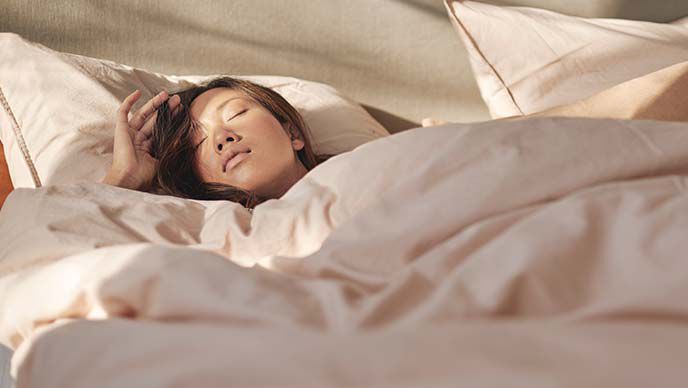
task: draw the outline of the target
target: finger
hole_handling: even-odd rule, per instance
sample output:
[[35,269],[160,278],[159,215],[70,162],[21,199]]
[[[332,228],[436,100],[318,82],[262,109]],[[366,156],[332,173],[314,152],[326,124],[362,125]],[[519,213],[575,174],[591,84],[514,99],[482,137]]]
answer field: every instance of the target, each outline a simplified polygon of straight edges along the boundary
[[422,127],[438,126],[443,125],[448,123],[445,121],[433,118],[426,118],[422,120]]
[[148,101],[137,111],[129,122],[129,126],[135,130],[139,130],[146,120],[148,116],[152,114],[168,97],[167,91],[163,91],[159,93]]
[[143,141],[151,136],[157,119],[157,111],[155,111],[146,121],[145,123],[138,132],[136,136],[137,141]]
[[137,101],[141,94],[140,90],[137,89],[132,93],[124,99],[118,110],[118,124],[123,124],[128,127],[128,114],[132,107],[135,102]]
[[140,149],[150,154],[152,143],[152,139],[147,139],[149,140],[146,140],[140,144],[139,149]]
[[180,101],[180,103],[176,105],[173,109],[172,114],[172,116],[176,116],[176,114],[180,112],[183,106]]
[[174,95],[168,100],[168,104],[170,109],[173,113],[176,112],[177,107],[181,105],[181,99],[179,95]]
[[168,98],[167,91],[162,91],[155,96],[150,99],[134,114],[129,122],[130,127],[137,132],[145,122],[148,117]]
[[182,105],[181,102],[181,98],[177,95],[173,95],[173,96],[169,98],[168,103],[169,108],[173,117],[178,113]]
[[[157,115],[158,111],[156,110],[146,121],[142,127],[138,130],[136,137],[136,141],[140,143],[151,136],[157,119]],[[179,96],[176,95],[168,99],[168,104],[172,110],[172,115],[176,115],[176,114],[180,109],[181,105]]]

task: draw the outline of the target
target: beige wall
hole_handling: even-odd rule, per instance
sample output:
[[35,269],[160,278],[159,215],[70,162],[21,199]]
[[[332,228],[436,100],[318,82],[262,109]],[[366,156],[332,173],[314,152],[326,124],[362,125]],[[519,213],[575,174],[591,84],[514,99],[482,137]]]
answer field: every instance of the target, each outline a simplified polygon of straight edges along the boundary
[[[205,1],[172,0],[46,1],[0,0],[0,30],[14,32],[58,50],[107,59],[164,73],[179,74],[266,74],[289,75],[331,84],[362,103],[415,122],[427,116],[456,121],[474,121],[488,118],[487,110],[481,100],[461,44],[453,31],[441,0],[291,0],[287,1],[267,0]],[[688,1],[682,0],[519,0],[491,1],[498,4],[539,6],[582,16],[627,17],[666,21],[688,14]],[[392,126],[402,127],[411,123],[398,122]]]

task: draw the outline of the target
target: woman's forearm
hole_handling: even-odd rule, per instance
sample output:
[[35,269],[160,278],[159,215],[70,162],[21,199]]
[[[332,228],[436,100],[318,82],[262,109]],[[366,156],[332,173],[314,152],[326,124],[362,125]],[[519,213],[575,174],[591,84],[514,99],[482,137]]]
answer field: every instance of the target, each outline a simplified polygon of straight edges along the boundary
[[106,184],[123,188],[137,190],[136,184],[129,179],[129,175],[127,174],[115,172],[111,170],[103,178],[100,183]]

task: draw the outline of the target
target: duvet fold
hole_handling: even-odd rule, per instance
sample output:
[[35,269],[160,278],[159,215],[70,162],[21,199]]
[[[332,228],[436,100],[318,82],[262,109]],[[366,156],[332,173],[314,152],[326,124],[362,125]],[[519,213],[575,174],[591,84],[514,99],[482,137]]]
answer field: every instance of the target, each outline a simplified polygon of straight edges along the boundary
[[684,385],[682,360],[688,342],[688,283],[685,275],[688,268],[688,131],[684,123],[587,119],[531,118],[413,129],[374,141],[330,159],[308,173],[281,198],[260,204],[251,214],[237,204],[221,201],[195,201],[136,192],[89,182],[13,191],[0,213],[0,342],[17,350],[12,363],[18,387],[147,386],[456,386],[457,380],[490,386],[646,386],[653,383],[668,387]]

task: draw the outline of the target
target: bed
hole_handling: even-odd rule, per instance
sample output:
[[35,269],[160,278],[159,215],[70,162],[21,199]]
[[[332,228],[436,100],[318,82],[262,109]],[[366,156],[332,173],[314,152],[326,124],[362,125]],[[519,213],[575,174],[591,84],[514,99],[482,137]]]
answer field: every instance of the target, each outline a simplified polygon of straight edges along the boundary
[[[684,386],[688,346],[686,265],[688,214],[688,38],[683,2],[668,2],[664,16],[634,7],[592,7],[593,2],[560,3],[556,12],[511,4],[448,0],[443,3],[389,2],[399,19],[368,2],[309,10],[328,20],[349,20],[355,15],[375,25],[379,14],[398,36],[379,47],[372,38],[333,57],[332,44],[358,41],[345,34],[381,34],[360,25],[335,36],[307,34],[312,26],[283,25],[306,43],[323,41],[321,67],[302,62],[314,50],[299,46],[278,47],[257,30],[255,39],[187,21],[188,31],[228,40],[243,57],[233,64],[232,73],[274,88],[297,107],[311,127],[316,149],[336,155],[310,172],[280,199],[267,201],[251,211],[228,201],[199,201],[135,191],[97,183],[111,161],[113,108],[134,87],[150,95],[161,89],[176,89],[222,72],[213,58],[166,56],[163,50],[144,56],[126,50],[105,60],[108,50],[128,46],[110,22],[97,23],[100,9],[77,2],[67,6],[69,17],[89,20],[89,32],[114,37],[100,47],[64,20],[51,35],[21,22],[34,8],[16,6],[3,21],[13,34],[0,35],[0,48],[7,54],[0,63],[0,134],[3,144],[0,190],[6,198],[0,212],[0,343],[13,350],[11,370],[18,387],[320,386],[520,386],[537,387]],[[115,19],[136,15],[158,34],[172,16],[182,25],[182,8],[160,9],[143,1],[108,9]],[[278,12],[268,2],[243,11],[238,5],[210,6],[198,18],[213,20],[213,10],[289,21],[312,4],[296,2],[293,10]],[[405,63],[385,76],[365,73],[368,48],[381,58]],[[270,68],[254,60],[265,50],[282,54]],[[430,128],[417,125],[424,116],[450,121]],[[411,17],[428,26],[422,33],[405,27]],[[593,16],[654,19],[650,22],[597,18]],[[419,55],[425,59],[415,68],[408,62]],[[447,56],[440,61],[427,58],[438,51]],[[65,10],[45,9],[35,17]],[[502,29],[512,32],[506,47]],[[394,47],[397,38],[408,45]]]

